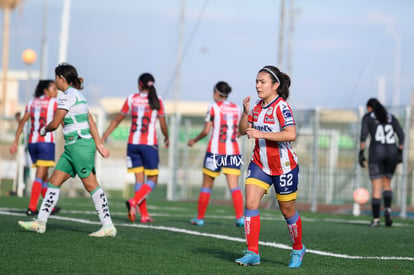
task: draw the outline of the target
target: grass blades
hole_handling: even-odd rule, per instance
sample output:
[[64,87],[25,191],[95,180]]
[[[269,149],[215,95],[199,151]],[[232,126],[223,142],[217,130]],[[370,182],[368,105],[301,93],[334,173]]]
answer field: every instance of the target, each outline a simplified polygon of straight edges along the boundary
[[394,225],[390,228],[383,226],[376,228],[368,228],[370,217],[366,216],[332,215],[301,212],[303,227],[303,239],[308,251],[304,258],[302,267],[296,270],[291,270],[287,267],[290,257],[291,246],[286,224],[278,209],[270,210],[261,209],[262,228],[260,238],[261,265],[253,267],[246,267],[235,265],[234,260],[242,255],[245,248],[244,229],[235,227],[234,209],[230,205],[218,205],[212,204],[208,207],[204,226],[196,226],[189,224],[189,220],[194,217],[197,207],[196,203],[184,202],[170,202],[151,198],[147,201],[149,212],[156,222],[150,224],[131,223],[126,219],[125,200],[111,196],[110,203],[112,218],[118,230],[118,235],[114,238],[94,238],[87,235],[101,227],[90,198],[61,198],[59,204],[63,210],[56,216],[50,217],[45,235],[25,231],[17,225],[18,220],[31,220],[24,213],[27,207],[28,198],[0,197],[0,244],[1,274],[138,274],[288,274],[292,273],[313,274],[411,274],[414,269],[414,220],[410,219],[404,220],[394,217]]

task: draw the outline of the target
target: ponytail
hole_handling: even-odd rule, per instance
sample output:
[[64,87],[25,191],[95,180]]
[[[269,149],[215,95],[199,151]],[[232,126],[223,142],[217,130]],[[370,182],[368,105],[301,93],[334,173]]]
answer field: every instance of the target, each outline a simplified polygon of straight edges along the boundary
[[159,110],[160,108],[160,104],[156,89],[154,85],[155,81],[154,77],[151,74],[147,73],[143,73],[138,79],[138,84],[140,85],[142,89],[148,90],[148,99],[151,109],[155,110]]

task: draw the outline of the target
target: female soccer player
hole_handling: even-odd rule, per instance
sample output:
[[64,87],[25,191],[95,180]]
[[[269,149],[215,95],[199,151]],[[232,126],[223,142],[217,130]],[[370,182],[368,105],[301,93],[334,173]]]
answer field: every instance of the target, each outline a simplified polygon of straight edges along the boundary
[[[53,80],[40,80],[37,86],[34,94],[34,98],[30,100],[26,106],[24,115],[19,121],[18,127],[16,131],[14,142],[10,148],[10,153],[14,155],[17,151],[20,136],[27,121],[30,117],[30,134],[28,140],[28,149],[33,165],[36,169],[35,179],[32,185],[31,195],[29,205],[26,214],[29,216],[38,214],[37,205],[41,193],[44,198],[47,189],[48,173],[49,168],[55,166],[55,146],[53,133],[48,133],[44,136],[39,135],[39,130],[51,121],[57,108],[56,95],[57,97],[57,90],[56,85]],[[60,208],[56,207],[52,213],[58,212]]]
[[140,221],[143,223],[154,222],[148,213],[146,203],[146,197],[155,187],[157,183],[159,171],[158,169],[159,161],[158,145],[156,131],[156,121],[159,119],[161,130],[164,136],[164,142],[167,147],[169,142],[168,135],[168,130],[166,122],[164,105],[162,99],[158,97],[154,84],[156,79],[149,73],[144,73],[138,79],[138,88],[139,92],[128,96],[119,114],[113,119],[102,137],[102,142],[106,139],[125,117],[129,113],[132,118],[127,147],[127,166],[128,172],[135,174],[135,196],[127,201],[126,205],[128,209],[128,219],[133,223],[136,218],[136,209],[138,205],[141,216]]
[[[372,227],[380,227],[381,190],[384,203],[385,226],[392,226],[391,210],[392,196],[391,180],[398,163],[402,161],[402,153],[404,141],[404,133],[397,119],[392,114],[388,113],[385,107],[375,98],[372,98],[367,101],[367,108],[368,112],[363,116],[361,128],[359,162],[361,167],[365,168],[365,162],[364,151],[366,144],[367,137],[370,136],[369,155],[369,160],[368,164],[369,176],[372,182],[372,200],[371,202],[373,219],[369,226]],[[395,136],[396,134],[398,138],[398,146]]]
[[277,199],[281,211],[286,221],[293,248],[289,268],[299,268],[306,250],[302,242],[302,224],[300,216],[295,207],[295,202],[297,195],[299,168],[298,159],[290,143],[296,139],[296,127],[291,108],[286,101],[289,95],[289,89],[291,82],[289,76],[273,66],[265,66],[257,73],[256,84],[257,95],[260,98],[250,113],[250,95],[243,100],[243,112],[239,127],[241,135],[246,135],[250,138],[255,138],[255,145],[252,159],[248,168],[248,175],[245,182],[245,231],[248,249],[244,256],[234,261],[241,265],[256,265],[260,264],[259,248],[260,218],[259,206],[263,196],[273,184]]
[[69,178],[78,175],[87,191],[91,194],[94,204],[102,226],[98,231],[89,234],[89,236],[99,237],[116,236],[117,231],[112,222],[107,198],[103,190],[98,184],[95,173],[95,155],[96,149],[104,157],[109,157],[109,152],[100,141],[99,134],[94,121],[88,109],[88,105],[84,96],[80,91],[83,87],[83,79],[79,77],[76,69],[72,65],[66,64],[60,64],[55,69],[55,81],[57,88],[63,92],[58,98],[58,106],[53,120],[40,130],[40,135],[45,136],[47,133],[55,130],[62,124],[65,143],[64,150],[50,179],[45,197],[42,202],[38,217],[35,221],[27,222],[19,221],[19,223],[24,229],[41,233],[46,232],[46,225],[49,215],[59,199],[61,185]]
[[226,82],[220,81],[215,86],[213,90],[214,103],[210,104],[207,113],[203,130],[194,138],[189,140],[188,146],[192,146],[198,141],[208,135],[213,128],[212,133],[204,160],[203,177],[203,183],[200,191],[198,203],[198,212],[197,217],[191,220],[189,223],[200,226],[204,224],[204,217],[209,201],[215,177],[219,176],[221,169],[226,176],[227,182],[232,196],[236,219],[236,226],[244,226],[243,207],[243,196],[238,184],[239,175],[240,175],[241,158],[238,141],[238,125],[240,118],[240,108],[235,104],[227,100],[232,88]]

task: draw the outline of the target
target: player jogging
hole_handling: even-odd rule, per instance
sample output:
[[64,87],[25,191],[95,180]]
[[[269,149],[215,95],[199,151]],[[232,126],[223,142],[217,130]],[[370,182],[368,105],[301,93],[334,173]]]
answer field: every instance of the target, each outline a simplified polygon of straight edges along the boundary
[[204,128],[197,136],[188,142],[188,146],[192,146],[198,141],[208,135],[212,128],[212,133],[208,145],[207,151],[205,155],[203,169],[203,182],[198,201],[198,210],[197,217],[191,220],[189,223],[200,226],[204,224],[204,216],[209,203],[211,191],[214,183],[214,179],[219,176],[221,171],[225,174],[230,192],[231,192],[236,219],[235,224],[240,227],[244,226],[243,205],[243,196],[238,184],[240,173],[240,168],[242,163],[238,140],[239,133],[238,128],[241,113],[239,106],[227,100],[232,88],[226,82],[220,81],[214,86],[213,93],[214,103],[210,104],[206,115]]
[[100,141],[99,134],[94,121],[88,109],[88,105],[84,96],[80,91],[83,87],[83,79],[79,77],[76,68],[66,63],[58,65],[55,69],[55,81],[57,88],[64,92],[59,96],[57,109],[53,120],[40,129],[40,135],[45,136],[47,133],[55,130],[62,124],[65,143],[64,150],[51,177],[45,197],[42,202],[38,217],[35,221],[27,222],[19,221],[19,225],[27,230],[42,233],[46,232],[46,224],[53,208],[56,204],[59,198],[61,185],[69,178],[78,175],[82,182],[85,188],[90,194],[94,203],[96,212],[100,220],[102,227],[97,231],[88,235],[96,237],[116,236],[117,231],[112,222],[110,213],[108,200],[103,190],[98,184],[95,173],[95,153],[97,149],[101,155],[105,157],[109,157],[109,152]]
[[[369,226],[374,227],[380,226],[381,190],[384,203],[385,226],[392,226],[391,209],[392,199],[393,191],[392,193],[391,181],[396,167],[402,160],[402,153],[404,141],[404,133],[398,121],[395,116],[387,112],[386,108],[375,98],[372,98],[367,101],[367,108],[368,112],[363,116],[361,128],[359,160],[360,166],[364,168],[365,164],[364,150],[366,146],[366,141],[369,135],[370,137],[368,164],[369,176],[372,183],[372,198],[371,203],[373,219]],[[396,138],[396,137],[398,137],[398,144]]]
[[292,244],[291,258],[288,267],[293,268],[300,268],[306,249],[302,242],[302,223],[301,218],[295,207],[295,203],[297,196],[299,169],[298,159],[290,143],[296,139],[296,126],[291,108],[286,101],[289,95],[289,89],[291,82],[289,76],[273,66],[265,66],[257,73],[256,84],[257,95],[260,98],[250,113],[250,97],[246,97],[243,102],[243,112],[240,124],[240,133],[251,138],[255,138],[255,145],[252,159],[248,168],[248,173],[245,183],[245,231],[247,243],[247,251],[243,257],[234,261],[240,265],[260,265],[259,244],[259,236],[261,225],[259,208],[262,197],[273,184],[276,194],[276,198],[287,225]]
[[[33,167],[36,167],[35,179],[32,185],[30,201],[29,206],[26,212],[27,216],[38,215],[37,207],[40,194],[44,197],[47,189],[48,175],[49,168],[55,166],[55,148],[54,133],[48,133],[42,137],[39,132],[41,128],[48,124],[52,120],[57,108],[57,100],[56,102],[57,90],[56,85],[53,80],[40,80],[35,91],[34,98],[29,101],[25,108],[24,116],[19,120],[19,124],[15,136],[14,142],[10,148],[10,153],[14,155],[17,151],[20,136],[27,121],[30,117],[30,126],[28,142],[28,149],[32,162]],[[61,207],[56,207],[52,213],[57,213]]]
[[146,202],[146,197],[156,186],[158,179],[159,169],[158,171],[159,159],[156,125],[157,118],[159,121],[161,129],[164,136],[164,143],[168,147],[168,130],[166,122],[164,105],[162,99],[158,97],[154,84],[156,79],[149,73],[144,73],[138,79],[138,88],[139,92],[128,96],[119,114],[113,119],[102,137],[103,143],[107,138],[125,117],[127,114],[131,114],[131,124],[127,147],[127,166],[128,172],[135,174],[135,196],[125,202],[128,210],[128,219],[133,223],[136,218],[136,210],[138,205],[141,217],[140,221],[143,223],[154,222],[148,213]]

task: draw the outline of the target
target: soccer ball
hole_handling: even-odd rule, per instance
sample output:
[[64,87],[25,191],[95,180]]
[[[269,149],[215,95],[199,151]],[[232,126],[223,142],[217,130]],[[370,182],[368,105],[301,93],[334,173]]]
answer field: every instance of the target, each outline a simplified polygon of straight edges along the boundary
[[368,190],[364,188],[357,188],[353,193],[353,199],[356,203],[361,204],[365,204],[369,201],[370,195]]

